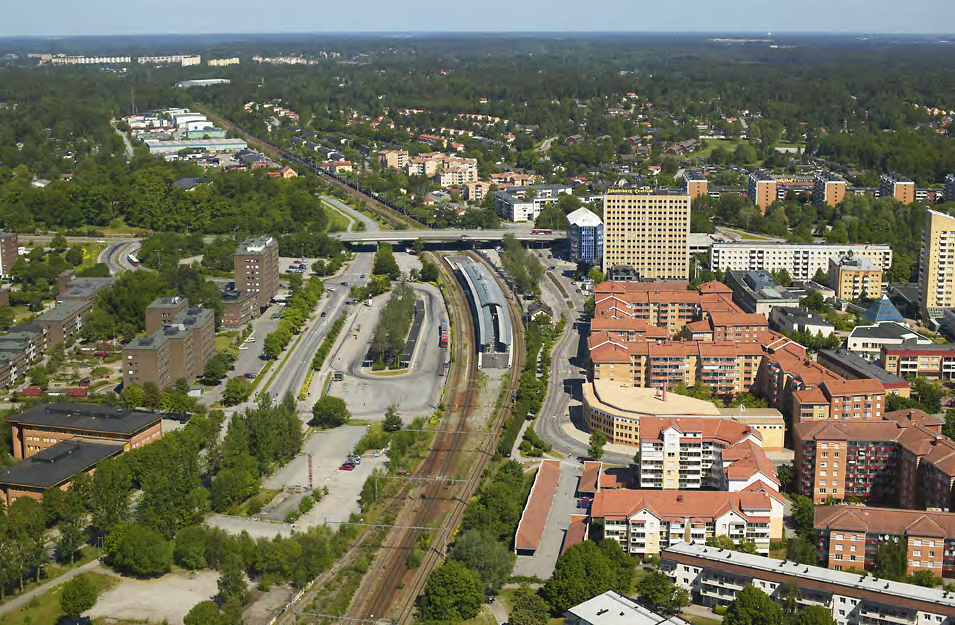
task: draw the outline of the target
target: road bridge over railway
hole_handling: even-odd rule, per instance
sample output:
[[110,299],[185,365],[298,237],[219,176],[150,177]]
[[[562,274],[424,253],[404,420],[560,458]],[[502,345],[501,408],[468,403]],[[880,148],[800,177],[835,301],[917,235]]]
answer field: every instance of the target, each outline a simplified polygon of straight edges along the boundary
[[338,232],[331,235],[344,243],[360,244],[385,242],[390,243],[405,243],[417,240],[425,242],[454,242],[472,240],[478,242],[490,242],[501,241],[506,234],[512,234],[518,241],[533,242],[551,242],[565,239],[566,235],[564,231],[551,230],[549,234],[535,234],[531,231],[521,231],[500,229],[490,230],[478,230],[446,229],[444,230],[386,230],[371,232]]

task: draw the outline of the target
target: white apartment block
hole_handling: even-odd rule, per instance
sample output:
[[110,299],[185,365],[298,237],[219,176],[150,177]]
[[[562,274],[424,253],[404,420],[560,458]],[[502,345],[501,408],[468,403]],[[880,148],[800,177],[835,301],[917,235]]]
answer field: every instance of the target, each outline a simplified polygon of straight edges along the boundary
[[103,64],[126,64],[131,62],[131,57],[127,56],[53,56],[49,58],[49,62],[55,65],[80,65]]
[[886,272],[891,266],[893,258],[892,250],[888,245],[880,244],[867,245],[863,244],[799,244],[777,243],[738,242],[736,243],[713,243],[710,252],[710,267],[712,271],[721,270],[748,271],[759,270],[770,272],[780,269],[786,269],[794,281],[806,281],[812,279],[817,270],[828,271],[830,259],[838,262],[839,257],[850,256],[866,258]]
[[143,56],[137,58],[138,64],[180,64],[183,66],[192,66],[201,64],[201,55],[160,55],[158,56]]
[[661,567],[675,583],[689,591],[693,602],[708,606],[729,605],[740,591],[749,584],[766,593],[777,602],[782,603],[789,584],[797,585],[801,595],[796,602],[801,609],[811,606],[821,606],[830,610],[837,625],[955,625],[955,594],[940,588],[929,588],[868,576],[706,546],[699,540],[695,545],[684,542],[671,547],[661,554]]

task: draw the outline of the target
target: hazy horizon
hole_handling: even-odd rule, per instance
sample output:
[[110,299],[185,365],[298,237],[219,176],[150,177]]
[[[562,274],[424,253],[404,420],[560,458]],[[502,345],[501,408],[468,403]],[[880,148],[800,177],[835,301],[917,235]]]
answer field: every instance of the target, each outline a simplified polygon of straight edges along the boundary
[[686,0],[679,5],[656,4],[634,8],[633,1],[607,0],[598,12],[564,0],[527,0],[517,3],[500,0],[488,0],[478,10],[436,11],[424,4],[414,7],[376,0],[351,7],[338,7],[327,13],[307,0],[285,0],[280,11],[267,8],[255,0],[234,0],[223,13],[223,5],[204,3],[189,8],[188,14],[178,9],[131,11],[128,4],[112,0],[50,0],[40,9],[20,3],[7,7],[0,34],[4,38],[39,38],[88,36],[253,35],[494,34],[600,33],[751,34],[918,35],[932,36],[952,34],[935,30],[942,24],[955,29],[955,3],[951,0],[911,0],[902,7],[888,0],[806,0],[785,9],[774,9],[756,0],[726,0],[722,3]]

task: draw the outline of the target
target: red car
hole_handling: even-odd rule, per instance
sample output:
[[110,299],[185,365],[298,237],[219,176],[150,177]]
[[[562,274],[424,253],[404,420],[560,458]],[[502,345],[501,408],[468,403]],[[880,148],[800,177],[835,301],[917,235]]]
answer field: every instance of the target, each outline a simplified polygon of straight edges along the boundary
[[348,462],[344,463],[340,466],[340,470],[348,471],[352,471],[355,467],[356,466]]

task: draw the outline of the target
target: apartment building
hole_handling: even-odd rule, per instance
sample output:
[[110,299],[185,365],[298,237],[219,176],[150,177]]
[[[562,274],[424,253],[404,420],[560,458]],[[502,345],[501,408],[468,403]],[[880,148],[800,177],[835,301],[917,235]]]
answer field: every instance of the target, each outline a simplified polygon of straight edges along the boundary
[[544,206],[557,201],[560,195],[572,193],[572,188],[567,185],[539,185],[515,187],[509,187],[503,191],[494,192],[494,209],[503,218],[513,222],[535,221],[540,214]]
[[166,55],[142,56],[137,58],[138,64],[179,64],[184,67],[197,65],[201,65],[201,55],[194,55],[182,54],[180,55]]
[[223,327],[230,328],[237,328],[243,326],[254,318],[259,310],[257,294],[247,291],[224,291],[222,295],[222,305],[221,322]]
[[0,336],[0,387],[7,388],[26,376],[32,365],[41,359],[48,345],[48,337],[46,329],[37,325],[14,326],[6,333]]
[[871,361],[879,360],[883,347],[933,345],[932,340],[915,332],[902,323],[888,321],[869,326],[856,326],[850,333],[846,341],[846,348],[851,352]]
[[832,371],[850,380],[863,379],[874,379],[880,382],[887,395],[895,394],[908,398],[910,394],[910,385],[905,379],[890,373],[876,364],[854,353],[843,348],[835,350],[822,350],[817,353],[817,362]]
[[860,379],[823,380],[818,386],[793,392],[795,423],[810,421],[831,420],[877,421],[882,419],[885,403],[885,390],[878,379]]
[[106,64],[127,64],[131,62],[131,57],[127,56],[85,56],[63,55],[44,55],[41,58],[41,64],[45,61],[55,65],[83,65]]
[[136,448],[154,441],[162,436],[161,413],[142,412],[123,407],[114,407],[86,404],[54,403],[37,405],[20,413],[9,416],[7,420],[11,427],[12,452],[15,459],[28,458],[58,443],[78,437],[122,443],[124,450]]
[[791,307],[799,305],[799,297],[783,287],[766,271],[758,270],[754,271],[730,271],[726,279],[733,292],[733,301],[747,312],[768,316],[773,308],[777,306]]
[[71,299],[57,303],[54,307],[43,312],[34,319],[34,323],[47,331],[47,340],[50,347],[65,343],[67,339],[77,334],[82,330],[84,317],[93,309],[93,299]]
[[696,541],[675,544],[661,553],[661,567],[675,583],[688,590],[694,603],[710,606],[727,606],[748,584],[766,593],[778,603],[785,601],[793,584],[799,589],[797,605],[801,607],[821,606],[829,610],[837,625],[952,625],[955,621],[955,594],[939,588],[929,588],[841,571],[711,547]]
[[911,574],[921,570],[931,571],[936,577],[955,577],[955,513],[934,511],[906,510],[891,508],[848,506],[821,506],[815,509],[814,525],[819,553],[819,564],[835,570],[871,570],[874,566],[874,556],[879,546],[886,543],[904,541],[907,549],[907,573]]
[[[665,385],[671,388],[681,384],[688,386],[706,386],[719,395],[732,395],[750,391],[754,388],[758,371],[763,358],[763,347],[756,343],[673,341],[635,342],[622,343],[608,342],[591,352],[591,358],[594,364],[594,380],[601,379],[629,384],[636,387],[662,389]],[[628,361],[615,368],[615,360]]]
[[728,536],[736,542],[750,540],[755,541],[758,553],[768,554],[770,540],[780,540],[783,535],[783,497],[775,491],[755,489],[741,492],[697,491],[690,492],[649,490],[600,490],[594,497],[590,513],[592,521],[603,521],[603,538],[615,540],[630,554],[642,557],[656,556],[671,546],[686,542],[705,542],[707,538],[719,535]]
[[237,290],[252,292],[257,295],[257,302],[259,309],[266,309],[278,291],[279,279],[279,264],[278,243],[274,238],[263,236],[248,239],[239,245],[234,255],[235,286]]
[[0,277],[9,278],[12,274],[12,268],[14,264],[19,256],[18,233],[0,233]]
[[889,372],[901,377],[912,375],[938,380],[951,380],[955,375],[955,345],[903,345],[896,346],[883,345],[880,360],[883,367]]
[[174,323],[174,319],[186,311],[189,303],[188,298],[181,296],[174,296],[172,297],[164,297],[158,298],[149,304],[145,310],[145,333],[150,334],[161,331],[165,326]]
[[[604,380],[596,380],[591,384],[585,384],[582,389],[584,418],[589,430],[602,430],[610,443],[639,446],[641,439],[641,424],[644,420],[656,417],[672,419],[685,417],[700,418],[710,420],[729,420],[737,422],[755,431],[762,442],[761,447],[768,451],[780,451],[784,446],[784,423],[782,415],[775,409],[752,409],[743,411],[733,408],[719,409],[712,402],[697,399],[668,391],[635,387]],[[687,428],[697,422],[688,420]]]
[[691,417],[647,417],[640,420],[639,485],[641,489],[684,490],[702,489],[737,492],[757,483],[774,490],[779,491],[779,481],[773,464],[762,448],[762,438],[758,431],[748,425],[728,419]]
[[813,204],[816,206],[836,206],[842,202],[846,194],[847,185],[845,180],[836,175],[829,172],[821,172],[815,176],[812,195]]
[[942,318],[944,309],[955,307],[955,218],[945,213],[932,210],[927,210],[919,263],[919,297],[922,316],[926,320]]
[[462,185],[462,198],[466,201],[477,203],[481,203],[490,191],[492,184],[493,183],[481,181],[473,181],[471,182],[467,182]]
[[683,176],[683,190],[690,197],[692,201],[699,197],[704,197],[708,196],[708,181],[703,172],[696,170],[687,170]]
[[809,421],[796,424],[793,429],[795,453],[794,467],[798,475],[798,491],[818,503],[831,499],[840,500],[852,498],[870,505],[885,504],[909,508],[920,507],[949,508],[952,504],[952,483],[955,478],[955,443],[941,435],[941,420],[920,411],[903,410],[888,414],[882,421],[851,422]]
[[688,275],[688,238],[690,226],[690,197],[685,191],[626,189],[610,189],[604,197],[604,230],[605,236],[603,266],[606,271],[618,265],[631,267],[641,280],[685,280]]
[[945,176],[944,189],[944,198],[945,202],[955,202],[955,174],[949,174]]
[[592,264],[602,263],[604,239],[603,223],[597,215],[585,208],[580,208],[567,215],[567,238],[569,254],[569,259],[573,262],[584,262]]
[[759,208],[761,213],[765,214],[767,208],[777,200],[777,182],[775,178],[771,173],[764,170],[759,170],[748,175],[748,198]]
[[[633,322],[644,322],[648,325],[666,329],[670,336],[676,336],[689,322],[701,320],[704,313],[741,313],[740,309],[731,301],[731,293],[726,286],[719,283],[705,283],[694,290],[688,290],[688,283],[682,281],[637,282],[605,281],[594,288],[595,310],[591,331],[605,330],[625,334],[634,332]],[[637,329],[647,326],[637,324]]]
[[505,188],[515,186],[531,186],[538,180],[538,176],[534,174],[528,174],[512,172],[504,172],[500,173],[493,173],[489,175],[492,184],[496,184],[501,188]]
[[[431,178],[442,187],[453,186],[467,182],[473,182],[478,180],[477,163],[476,159],[444,154],[439,152],[421,154],[407,161],[405,168],[407,175],[411,176],[416,175]],[[442,175],[443,171],[448,175]]]
[[880,175],[879,194],[879,198],[893,198],[902,203],[907,205],[915,202],[915,183],[910,179],[895,173],[888,173]]
[[807,357],[806,349],[794,341],[784,337],[779,337],[764,345],[765,358],[759,371],[755,393],[795,421],[798,408],[794,408],[794,392],[816,387],[826,381],[838,382],[844,379],[840,376]]
[[239,57],[229,57],[231,58],[213,59],[209,59],[206,64],[211,67],[222,67],[234,65],[238,65],[241,62]]
[[865,257],[844,256],[837,259],[830,259],[828,271],[829,285],[835,292],[838,299],[851,300],[859,298],[878,299],[882,294],[882,268]]
[[785,269],[794,281],[803,282],[812,280],[818,270],[827,271],[831,260],[850,255],[856,258],[867,258],[884,271],[890,270],[894,254],[888,245],[808,244],[742,242],[733,243],[714,242],[710,249],[710,270],[715,271],[719,270],[746,271],[762,271],[769,272]]
[[[182,377],[191,381],[202,374],[205,364],[215,353],[215,338],[214,313],[211,309],[186,308],[186,298],[160,298],[147,308],[147,325],[154,328],[147,336],[136,338],[123,348],[123,375],[124,385],[143,385],[150,381],[162,389],[171,386]],[[163,317],[171,311],[176,311],[172,316]]]
[[586,601],[569,609],[563,616],[565,625],[617,625],[622,622],[631,625],[691,625],[678,616],[662,616],[637,603],[631,599],[611,590]]

